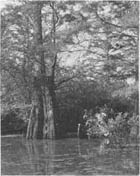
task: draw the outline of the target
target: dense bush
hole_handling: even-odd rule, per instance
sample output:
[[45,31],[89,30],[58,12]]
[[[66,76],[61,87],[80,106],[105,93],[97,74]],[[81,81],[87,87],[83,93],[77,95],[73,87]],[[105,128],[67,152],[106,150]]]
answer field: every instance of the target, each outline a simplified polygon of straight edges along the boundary
[[[138,115],[130,113],[125,112],[125,113],[120,112],[118,113],[113,113],[113,111],[112,109],[108,110],[108,108],[100,108],[100,111],[94,114],[90,113],[92,112],[86,111],[83,117],[84,120],[86,117],[85,126],[86,129],[85,133],[90,137],[94,137],[99,136],[97,137],[106,136],[110,137],[112,136],[116,137],[133,136],[137,136],[138,134],[138,128],[139,122]],[[110,116],[110,111],[112,111],[112,116]]]

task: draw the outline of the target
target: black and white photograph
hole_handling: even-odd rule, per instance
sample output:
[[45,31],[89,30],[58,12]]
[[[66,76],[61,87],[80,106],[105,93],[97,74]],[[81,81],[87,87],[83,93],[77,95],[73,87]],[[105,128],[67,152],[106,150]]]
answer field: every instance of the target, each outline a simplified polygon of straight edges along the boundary
[[1,46],[0,47],[0,53],[1,57],[0,62],[0,86],[1,138],[1,175],[40,175],[44,176],[50,175],[75,176],[79,175],[104,176],[124,176],[139,176],[139,150],[140,146],[139,119],[139,6],[139,1],[133,0],[27,0],[0,0],[0,22],[1,26],[0,35]]

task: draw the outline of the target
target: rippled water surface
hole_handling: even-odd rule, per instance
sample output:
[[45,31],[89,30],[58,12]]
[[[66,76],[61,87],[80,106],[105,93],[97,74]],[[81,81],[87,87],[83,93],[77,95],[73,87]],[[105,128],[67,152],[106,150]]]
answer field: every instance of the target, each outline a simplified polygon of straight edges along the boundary
[[2,175],[45,175],[49,174],[58,175],[93,175],[99,174],[103,175],[107,174],[112,175],[138,175],[139,169],[139,153],[138,140],[122,139],[111,141],[107,139],[94,139],[90,140],[84,139],[79,140],[77,139],[66,139],[50,141],[46,140],[27,141],[27,140],[21,137],[2,137],[1,142],[1,169]]

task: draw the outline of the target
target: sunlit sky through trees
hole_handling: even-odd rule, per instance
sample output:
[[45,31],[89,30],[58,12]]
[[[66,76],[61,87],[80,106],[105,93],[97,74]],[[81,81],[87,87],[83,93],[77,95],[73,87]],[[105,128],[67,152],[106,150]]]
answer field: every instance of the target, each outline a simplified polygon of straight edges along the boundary
[[13,1],[7,0],[0,0],[0,8],[1,10],[4,6],[5,8],[5,5],[11,3]]

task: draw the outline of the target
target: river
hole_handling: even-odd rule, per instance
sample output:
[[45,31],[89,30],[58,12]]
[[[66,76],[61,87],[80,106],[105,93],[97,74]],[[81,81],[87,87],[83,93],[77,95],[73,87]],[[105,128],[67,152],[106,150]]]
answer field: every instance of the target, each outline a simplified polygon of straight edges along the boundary
[[30,140],[29,141],[22,137],[1,137],[1,171],[2,175],[125,175],[138,175],[139,171],[139,143],[138,139],[117,139],[113,141],[106,139],[94,139],[90,140],[84,139],[70,138],[58,140],[38,140],[34,141]]

